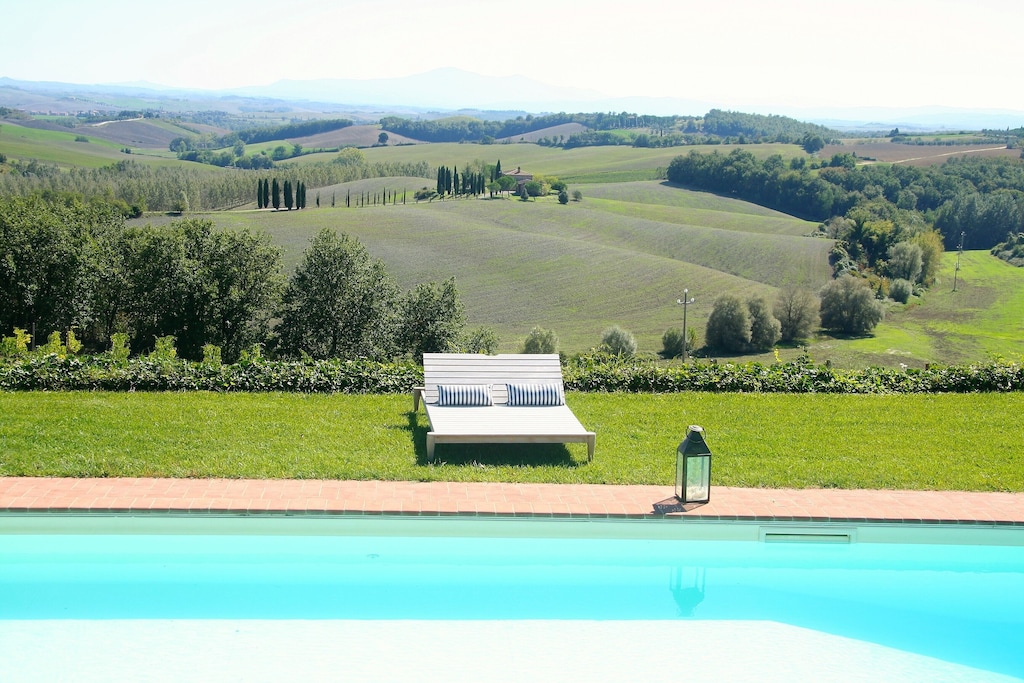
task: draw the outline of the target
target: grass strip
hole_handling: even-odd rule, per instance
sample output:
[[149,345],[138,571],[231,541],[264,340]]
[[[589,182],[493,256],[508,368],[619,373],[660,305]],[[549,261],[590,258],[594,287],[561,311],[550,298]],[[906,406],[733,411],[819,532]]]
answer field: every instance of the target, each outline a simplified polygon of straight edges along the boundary
[[568,402],[584,424],[598,434],[596,459],[588,464],[584,445],[439,445],[435,464],[425,460],[426,416],[411,412],[411,398],[404,395],[354,395],[55,392],[2,392],[0,400],[0,476],[296,478],[638,484],[672,484],[676,449],[690,423],[704,426],[713,455],[713,484],[734,486],[1003,491],[1024,491],[1024,456],[1016,417],[1024,411],[1024,394],[836,395],[681,393],[667,394],[571,393]]

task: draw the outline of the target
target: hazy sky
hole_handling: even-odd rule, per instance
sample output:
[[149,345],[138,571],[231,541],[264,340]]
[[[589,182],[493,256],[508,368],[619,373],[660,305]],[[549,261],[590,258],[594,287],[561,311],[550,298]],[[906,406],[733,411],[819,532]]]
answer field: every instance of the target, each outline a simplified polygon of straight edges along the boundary
[[597,0],[543,0],[523,3],[474,0],[180,0],[158,3],[147,0],[47,0],[43,4],[0,0],[4,31],[0,77],[92,84],[144,81],[179,87],[218,88],[269,84],[281,79],[399,77],[447,66],[490,75],[522,75],[546,83],[592,89],[611,96],[669,96],[728,105],[839,106],[946,106],[1024,110],[1021,34],[1024,24],[1024,3],[1019,0]]

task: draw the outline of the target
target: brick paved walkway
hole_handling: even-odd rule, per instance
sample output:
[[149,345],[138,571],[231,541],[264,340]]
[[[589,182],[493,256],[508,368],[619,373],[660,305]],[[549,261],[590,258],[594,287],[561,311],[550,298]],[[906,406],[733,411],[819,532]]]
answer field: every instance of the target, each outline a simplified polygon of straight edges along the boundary
[[647,486],[293,480],[156,479],[148,478],[32,478],[0,477],[0,512],[175,512],[363,514],[559,516],[600,518],[680,516],[694,519],[805,521],[894,521],[1024,525],[1024,494],[923,491],[712,488],[711,503],[684,511],[676,504],[671,487]]

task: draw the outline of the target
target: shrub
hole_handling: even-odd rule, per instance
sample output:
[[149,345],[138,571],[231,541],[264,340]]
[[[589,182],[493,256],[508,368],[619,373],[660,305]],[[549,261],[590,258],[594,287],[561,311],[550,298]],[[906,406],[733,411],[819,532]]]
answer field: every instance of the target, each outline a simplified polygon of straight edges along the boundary
[[659,354],[664,358],[668,359],[682,357],[684,350],[684,342],[683,335],[679,328],[671,328],[664,333],[662,340],[663,349]]
[[490,327],[482,326],[471,331],[467,336],[463,345],[466,352],[472,353],[492,355],[497,353],[499,339],[495,332]]
[[739,297],[732,295],[723,295],[716,300],[706,326],[705,341],[708,347],[722,351],[738,353],[745,351],[751,340],[751,327],[748,309]]
[[0,358],[14,358],[24,356],[28,354],[28,348],[31,341],[31,336],[24,329],[14,328],[13,332],[13,336],[0,338]]
[[129,344],[128,346],[129,335],[125,333],[115,333],[111,335],[111,342],[110,357],[114,365],[122,367],[126,365],[130,354]]
[[780,340],[787,342],[809,338],[819,322],[819,309],[820,303],[816,295],[811,291],[795,287],[786,287],[781,290],[773,308],[773,312],[780,324]]
[[614,326],[605,330],[602,336],[602,347],[612,354],[617,356],[632,357],[636,352],[637,348],[637,344],[633,334],[617,326]]
[[864,280],[847,275],[830,282],[822,289],[820,308],[821,323],[824,328],[850,334],[862,334],[870,331],[884,318],[884,309],[881,303],[876,300],[870,287]]
[[525,341],[522,353],[533,354],[548,354],[557,352],[558,338],[553,330],[545,330],[539,326],[533,328]]
[[905,279],[895,279],[890,285],[889,294],[892,299],[900,303],[907,303],[910,297],[913,293],[913,286],[911,282]]

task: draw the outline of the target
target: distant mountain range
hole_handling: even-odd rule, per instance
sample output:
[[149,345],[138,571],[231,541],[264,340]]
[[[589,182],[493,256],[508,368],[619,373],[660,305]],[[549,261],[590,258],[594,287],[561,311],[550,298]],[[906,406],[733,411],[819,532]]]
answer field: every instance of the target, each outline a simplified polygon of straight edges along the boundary
[[301,112],[343,113],[363,121],[375,121],[384,115],[427,116],[433,118],[440,114],[471,112],[486,118],[498,118],[494,114],[523,113],[621,111],[658,115],[702,115],[712,108],[788,116],[842,130],[879,130],[899,127],[903,132],[1016,128],[1024,126],[1024,111],[976,110],[941,107],[893,108],[801,108],[797,107],[731,106],[695,99],[640,97],[609,97],[594,90],[549,85],[523,76],[499,77],[486,76],[454,68],[441,68],[409,77],[360,80],[352,79],[284,80],[272,84],[216,91],[174,88],[146,82],[92,85],[21,81],[0,77],[0,105],[33,111],[63,111],[72,113],[84,109],[114,110],[147,107],[178,111],[194,109],[219,109],[227,111],[290,110]]

